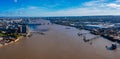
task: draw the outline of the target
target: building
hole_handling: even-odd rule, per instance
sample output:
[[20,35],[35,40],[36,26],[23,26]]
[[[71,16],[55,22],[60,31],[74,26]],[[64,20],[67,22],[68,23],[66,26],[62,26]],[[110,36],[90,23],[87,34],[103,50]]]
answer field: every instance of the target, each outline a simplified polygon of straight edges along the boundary
[[108,24],[110,25],[106,24],[99,24],[97,25],[87,25],[83,27],[86,29],[98,29],[109,28],[114,27],[114,24]]
[[27,30],[27,25],[22,25],[22,33],[27,33],[27,32],[28,28]]

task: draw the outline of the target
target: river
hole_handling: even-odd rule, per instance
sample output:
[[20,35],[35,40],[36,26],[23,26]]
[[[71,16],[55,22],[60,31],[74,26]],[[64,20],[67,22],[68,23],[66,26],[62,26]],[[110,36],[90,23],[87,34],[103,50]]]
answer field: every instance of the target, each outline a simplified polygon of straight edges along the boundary
[[95,35],[90,34],[89,31],[83,30],[79,30],[75,28],[71,27],[68,27],[71,29],[67,29],[66,30],[67,26],[63,26],[54,24],[47,25],[47,24],[49,21],[44,20],[40,21],[46,24],[45,25],[41,25],[36,27],[33,27],[32,30],[36,30],[44,33],[44,35],[43,35],[39,33],[32,33],[32,37],[26,38],[21,39],[20,41],[7,46],[1,47],[0,50],[0,59],[119,59],[120,57],[119,58],[120,53],[120,49],[118,48],[117,50],[113,51],[108,50],[104,47],[107,45],[111,45],[109,44],[113,43],[105,39],[100,37],[100,38],[97,39],[92,41],[92,46],[89,42],[85,43],[83,40],[83,38],[82,36],[78,36],[77,34],[78,32],[83,33],[89,33],[85,35],[87,38],[91,38],[95,36]]

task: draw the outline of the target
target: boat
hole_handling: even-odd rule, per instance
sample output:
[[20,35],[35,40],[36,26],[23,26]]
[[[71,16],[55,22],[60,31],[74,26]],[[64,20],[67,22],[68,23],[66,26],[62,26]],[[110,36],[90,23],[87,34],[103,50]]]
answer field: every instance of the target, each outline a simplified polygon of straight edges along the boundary
[[106,46],[107,49],[110,50],[116,50],[117,49],[117,45],[116,44],[112,44],[110,47]]

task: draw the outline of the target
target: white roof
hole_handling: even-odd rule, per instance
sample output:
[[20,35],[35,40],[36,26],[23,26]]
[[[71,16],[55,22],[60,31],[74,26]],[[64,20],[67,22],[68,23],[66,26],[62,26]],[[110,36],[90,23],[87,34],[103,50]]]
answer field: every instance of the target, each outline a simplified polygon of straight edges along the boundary
[[103,28],[107,28],[115,26],[113,24],[109,25],[103,24],[99,24],[97,25],[85,25],[87,26],[96,27]]

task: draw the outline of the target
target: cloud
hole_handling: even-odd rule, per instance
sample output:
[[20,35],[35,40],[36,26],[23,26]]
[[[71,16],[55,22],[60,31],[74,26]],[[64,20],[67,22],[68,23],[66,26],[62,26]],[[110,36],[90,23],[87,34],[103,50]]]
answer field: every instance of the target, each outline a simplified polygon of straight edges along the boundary
[[106,8],[106,5],[109,3],[106,3],[106,0],[93,0],[95,1],[91,1],[83,3],[82,6],[85,7],[94,9],[98,8],[102,9],[100,8]]
[[97,9],[83,8],[77,8],[73,9],[62,10],[54,12],[49,12],[43,15],[46,16],[44,15],[49,16],[83,16],[96,15],[119,15],[120,14],[119,10],[103,9],[101,10],[102,9]]
[[31,6],[27,8],[30,9],[35,9],[40,8],[35,6]]
[[3,15],[7,15],[6,14],[9,16],[83,16],[96,15],[120,15],[120,14],[119,10],[117,10],[111,9],[113,10],[109,9],[101,9],[97,8],[99,9],[95,8],[97,9],[86,8],[82,8],[78,7],[80,8],[76,8],[72,9],[74,8],[67,9],[56,11],[52,12],[54,11],[49,11],[42,9],[38,8],[34,10],[33,9],[25,8],[21,8],[15,11],[11,11],[11,10],[7,12],[3,13]]
[[16,9],[13,8],[12,10],[12,8],[1,13],[0,12],[0,16],[42,16],[43,14],[49,12],[46,10],[49,10],[42,7],[33,6],[29,6],[27,7],[23,7]]
[[[83,4],[84,7],[92,8],[92,9],[96,8],[101,9],[110,9],[108,8],[116,9],[120,9],[120,3],[119,5],[118,1],[120,1],[120,0],[116,0],[109,2],[111,1],[103,0],[93,0],[95,1],[91,1],[84,3]],[[116,2],[116,1],[117,1],[118,2]]]
[[116,0],[115,2],[120,2],[120,0]]
[[14,0],[15,3],[19,2],[17,1],[19,0]]
[[106,6],[113,8],[120,9],[120,4],[111,3]]

